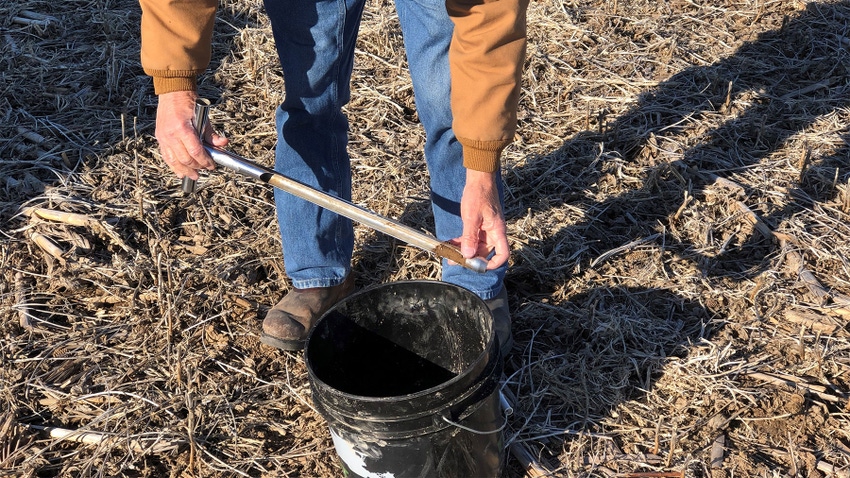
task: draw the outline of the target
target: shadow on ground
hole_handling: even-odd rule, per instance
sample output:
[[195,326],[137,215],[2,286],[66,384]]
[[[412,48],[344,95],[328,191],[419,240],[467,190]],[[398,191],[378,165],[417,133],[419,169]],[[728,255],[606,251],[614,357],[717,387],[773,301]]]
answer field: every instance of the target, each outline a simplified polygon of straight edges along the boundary
[[[781,244],[758,233],[735,206],[744,203],[774,231],[819,203],[835,199],[850,176],[847,143],[818,154],[818,145],[806,145],[802,134],[816,122],[850,105],[850,55],[846,49],[850,3],[811,3],[798,16],[739,48],[734,54],[710,65],[689,68],[642,94],[629,112],[607,120],[598,131],[585,131],[565,140],[559,149],[507,171],[504,178],[514,202],[508,201],[508,221],[521,222],[526,215],[539,216],[572,209],[555,232],[525,243],[513,255],[515,262],[507,277],[517,329],[523,329],[511,365],[516,376],[525,376],[522,393],[529,396],[549,395],[555,413],[577,430],[590,428],[613,407],[652,388],[654,375],[670,357],[687,355],[688,346],[709,337],[736,306],[708,301],[684,293],[673,279],[666,288],[653,285],[684,270],[708,284],[741,284],[776,266]],[[769,182],[788,194],[750,188],[748,176],[776,172]],[[636,270],[617,270],[606,262],[612,256],[624,257]],[[794,141],[806,157],[785,157],[780,153]],[[562,378],[557,387],[538,378],[545,375]],[[577,276],[591,288],[570,290]],[[715,201],[705,201],[718,188],[728,192]],[[696,212],[694,198],[714,204]],[[839,125],[837,133],[845,134],[847,125]],[[653,277],[642,288],[641,277]]]

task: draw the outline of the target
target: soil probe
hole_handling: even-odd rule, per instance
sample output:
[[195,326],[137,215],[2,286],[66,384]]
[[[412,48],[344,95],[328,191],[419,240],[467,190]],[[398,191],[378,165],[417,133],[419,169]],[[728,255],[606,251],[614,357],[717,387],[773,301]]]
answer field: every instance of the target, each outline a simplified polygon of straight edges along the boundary
[[[419,248],[432,253],[441,258],[447,259],[479,273],[486,271],[487,262],[481,258],[464,258],[458,248],[450,243],[442,242],[433,237],[391,219],[379,215],[345,200],[317,190],[305,184],[282,175],[273,170],[257,164],[236,154],[216,148],[203,141],[203,132],[208,122],[208,116],[211,103],[206,99],[197,99],[195,107],[195,128],[205,148],[215,163],[221,166],[266,183],[300,198]],[[183,177],[183,192],[190,193],[195,190],[195,181],[187,177]]]

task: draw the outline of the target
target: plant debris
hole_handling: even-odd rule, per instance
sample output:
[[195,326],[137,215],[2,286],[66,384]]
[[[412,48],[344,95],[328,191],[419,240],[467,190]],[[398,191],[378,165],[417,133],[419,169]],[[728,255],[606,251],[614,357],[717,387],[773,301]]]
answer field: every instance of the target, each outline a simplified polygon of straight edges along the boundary
[[[505,449],[524,452],[522,461],[507,452],[506,477],[524,477],[529,463],[553,476],[847,476],[850,469],[850,151],[850,33],[850,3],[844,0],[648,1],[553,0],[529,6],[529,40],[516,141],[505,151],[503,169],[511,265],[506,279],[516,344],[506,363],[505,389],[513,398]],[[156,98],[138,62],[139,3],[129,0],[11,1],[0,4],[0,398],[0,475],[36,477],[117,476],[340,476],[342,472],[325,423],[313,408],[302,356],[261,346],[258,335],[264,314],[291,286],[284,272],[271,188],[222,169],[205,174],[190,197],[160,160],[153,134]],[[433,231],[423,144],[394,5],[380,0],[367,4],[356,55],[349,115],[355,203],[424,231]],[[283,79],[261,1],[221,1],[211,68],[200,80],[200,93],[214,102],[210,123],[230,140],[233,151],[269,166],[273,161],[275,108],[282,98]],[[393,281],[440,278],[440,264],[429,254],[358,225],[353,269],[358,287]]]

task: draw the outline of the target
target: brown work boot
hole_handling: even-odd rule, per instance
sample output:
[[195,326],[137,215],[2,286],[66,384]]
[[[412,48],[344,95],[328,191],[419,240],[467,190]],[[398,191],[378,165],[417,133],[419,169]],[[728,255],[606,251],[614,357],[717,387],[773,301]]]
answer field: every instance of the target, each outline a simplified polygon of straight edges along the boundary
[[307,335],[318,319],[331,307],[354,291],[353,275],[349,275],[344,282],[336,286],[320,288],[294,289],[285,295],[282,300],[269,310],[262,325],[261,343],[284,350],[294,351],[303,349]]

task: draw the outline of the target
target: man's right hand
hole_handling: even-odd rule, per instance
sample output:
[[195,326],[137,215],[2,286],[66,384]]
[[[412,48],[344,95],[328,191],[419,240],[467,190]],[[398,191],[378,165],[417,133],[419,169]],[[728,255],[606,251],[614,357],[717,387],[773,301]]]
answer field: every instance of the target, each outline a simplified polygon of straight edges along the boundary
[[[164,161],[179,179],[185,176],[195,180],[199,178],[197,170],[202,169],[211,170],[215,168],[215,164],[203,147],[194,128],[193,123],[196,95],[195,91],[177,91],[159,95],[159,101],[157,110],[155,135],[158,142],[161,155]],[[225,147],[229,141],[224,137],[212,133],[212,128],[208,127],[204,134],[208,142],[217,147]]]

